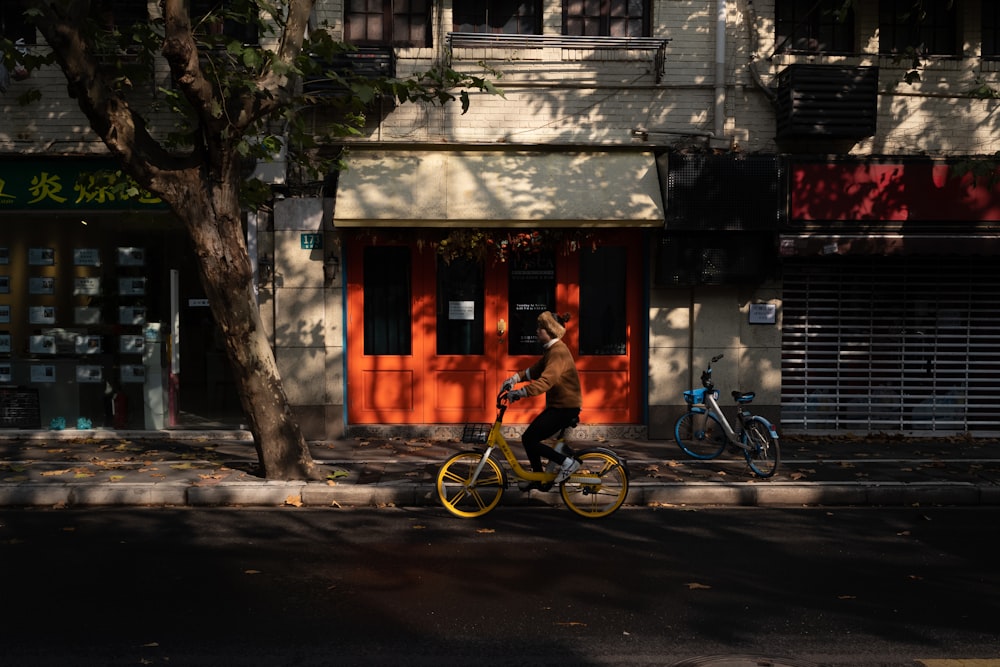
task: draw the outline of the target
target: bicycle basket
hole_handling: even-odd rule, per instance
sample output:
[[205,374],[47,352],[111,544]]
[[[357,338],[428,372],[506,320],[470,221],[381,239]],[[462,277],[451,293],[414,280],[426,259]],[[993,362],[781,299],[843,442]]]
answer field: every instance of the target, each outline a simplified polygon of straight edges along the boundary
[[462,443],[477,444],[486,444],[491,427],[491,424],[479,423],[474,424],[466,424],[463,429],[462,438]]
[[[708,391],[708,389],[703,388],[689,391],[684,391],[684,399],[687,404],[696,405],[703,405],[705,402],[705,396]],[[712,396],[718,400],[719,394],[718,390],[712,390]]]

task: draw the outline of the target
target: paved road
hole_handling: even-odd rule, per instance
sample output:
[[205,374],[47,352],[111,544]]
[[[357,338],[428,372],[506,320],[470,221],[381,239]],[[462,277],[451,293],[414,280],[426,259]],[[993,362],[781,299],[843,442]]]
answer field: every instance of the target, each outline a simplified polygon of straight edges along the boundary
[[708,655],[780,657],[788,665],[914,666],[931,659],[1000,659],[996,621],[1000,617],[999,508],[825,509],[632,509],[599,522],[576,520],[563,510],[508,507],[478,521],[457,520],[439,509],[325,510],[289,507],[282,509],[168,509],[0,510],[0,559],[5,571],[0,664],[51,665],[329,665],[670,665]]

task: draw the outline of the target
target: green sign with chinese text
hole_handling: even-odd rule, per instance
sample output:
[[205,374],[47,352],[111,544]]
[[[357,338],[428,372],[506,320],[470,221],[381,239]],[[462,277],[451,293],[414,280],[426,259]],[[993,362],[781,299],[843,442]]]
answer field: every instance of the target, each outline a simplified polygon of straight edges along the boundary
[[0,161],[0,213],[11,210],[25,211],[38,210],[162,210],[167,207],[159,198],[135,186],[130,177],[123,175],[116,162],[106,159],[44,159],[40,160],[18,160]]

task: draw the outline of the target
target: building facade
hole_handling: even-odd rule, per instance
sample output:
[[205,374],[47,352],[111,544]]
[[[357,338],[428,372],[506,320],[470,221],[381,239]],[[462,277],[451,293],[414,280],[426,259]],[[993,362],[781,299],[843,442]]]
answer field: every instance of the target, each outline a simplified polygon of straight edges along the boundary
[[[990,1],[932,2],[929,21],[915,22],[907,0],[859,3],[842,16],[838,0],[576,2],[438,1],[399,3],[316,2],[315,23],[360,49],[341,68],[406,77],[445,62],[458,71],[493,74],[504,95],[473,94],[470,106],[372,103],[363,135],[340,143],[346,168],[318,186],[296,182],[278,162],[260,168],[277,193],[272,208],[248,213],[248,241],[259,266],[261,306],[290,399],[310,440],[388,431],[424,435],[490,419],[499,382],[537,356],[532,323],[540,309],[571,314],[567,340],[578,361],[585,396],[579,437],[670,437],[686,391],[712,355],[725,354],[714,371],[720,388],[757,391],[756,408],[789,432],[987,432],[1000,430],[1000,377],[997,246],[1000,200],[989,162],[974,160],[1000,151],[995,115],[1000,84],[1000,14]],[[39,336],[102,337],[102,377],[122,378],[120,366],[131,358],[114,321],[121,300],[119,248],[144,248],[148,267],[147,315],[180,340],[137,329],[180,355],[162,353],[160,363],[183,414],[186,396],[225,395],[225,368],[183,345],[201,304],[197,286],[184,286],[184,255],[156,237],[128,238],[119,230],[136,212],[106,211],[86,228],[123,236],[103,242],[101,331],[63,316],[87,304],[61,268],[93,244],[63,233],[76,214],[34,213],[64,245],[31,238],[22,210],[0,207],[10,289],[0,299],[10,312],[8,352],[0,351],[10,386],[84,396],[57,368],[55,382],[37,383],[42,366],[93,366],[67,346],[51,358],[30,342]],[[26,110],[13,103],[22,81],[14,81],[0,103],[13,124],[0,131],[0,170],[34,155],[74,162],[100,152],[69,100],[52,98]],[[540,406],[525,402],[507,412],[510,424],[525,423]],[[32,308],[59,303],[54,323],[31,323]],[[53,294],[32,292],[32,278],[57,276]],[[169,213],[150,211],[138,215],[170,229]],[[54,265],[33,265],[30,258],[54,247]],[[57,402],[41,419],[74,413]],[[307,120],[321,132],[327,119],[317,112]]]

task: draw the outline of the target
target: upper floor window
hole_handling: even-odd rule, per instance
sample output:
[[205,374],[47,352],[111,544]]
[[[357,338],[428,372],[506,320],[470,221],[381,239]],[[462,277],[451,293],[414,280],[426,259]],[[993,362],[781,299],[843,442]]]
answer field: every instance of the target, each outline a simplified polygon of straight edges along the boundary
[[[191,11],[192,23],[200,33],[210,38],[217,38],[222,37],[238,41],[244,44],[259,44],[258,28],[254,21],[244,19],[233,12],[235,5],[231,0],[191,0]],[[213,20],[204,20],[210,13]]]
[[573,36],[643,37],[650,35],[650,0],[564,0],[563,9],[563,34]]
[[453,13],[453,31],[458,32],[513,34],[541,34],[541,0],[454,0]]
[[852,7],[844,7],[844,0],[777,0],[775,9],[776,52],[851,53],[855,52],[854,12]]
[[97,22],[98,26],[110,33],[115,32],[130,32],[134,25],[145,25],[149,23],[149,14],[147,4],[143,2],[132,2],[128,0],[102,0],[91,4],[91,17]]
[[946,56],[960,55],[959,48],[957,13],[952,0],[879,0],[879,52],[885,54],[914,53],[921,56],[933,55]]
[[36,32],[34,26],[24,19],[24,2],[20,0],[0,0],[0,36],[13,42],[23,40],[24,45],[36,44]]
[[1000,57],[1000,4],[993,0],[982,0],[981,5],[982,47],[982,56],[989,58],[996,58]]
[[388,45],[406,47],[432,47],[431,26],[431,8],[432,0],[348,0],[345,7],[345,41],[355,45]]

